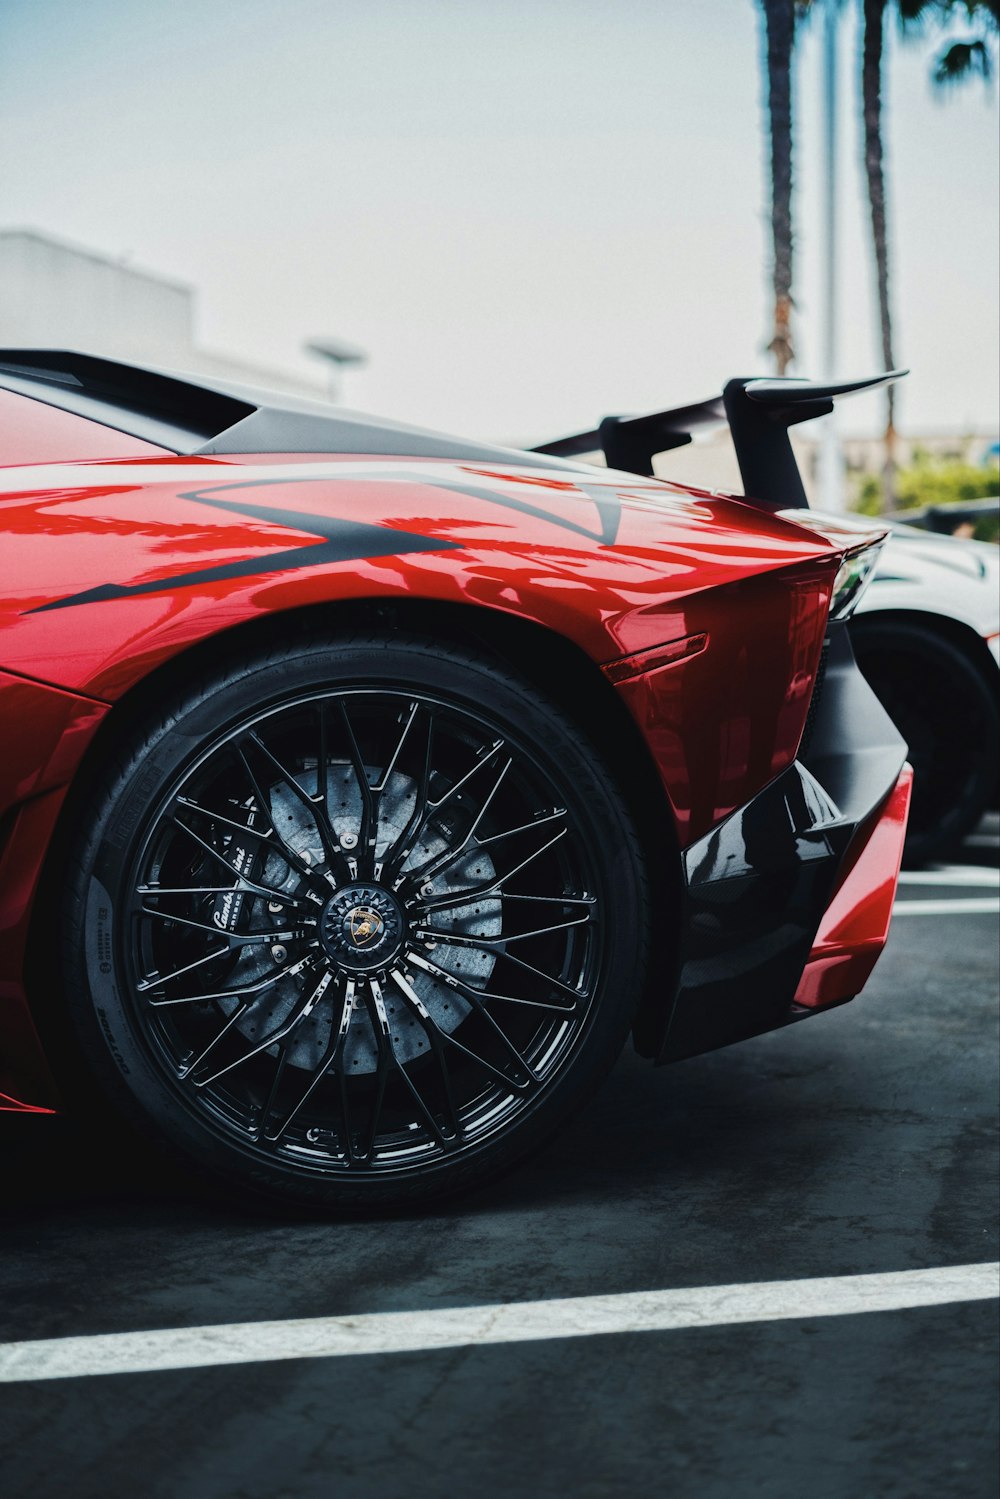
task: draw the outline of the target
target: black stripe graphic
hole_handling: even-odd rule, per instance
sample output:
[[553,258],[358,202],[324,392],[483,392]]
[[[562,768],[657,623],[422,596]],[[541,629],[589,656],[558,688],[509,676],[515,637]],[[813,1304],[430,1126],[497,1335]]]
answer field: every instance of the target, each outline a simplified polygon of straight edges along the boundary
[[[459,544],[382,526],[253,504],[222,500],[213,492],[191,491],[178,496],[221,510],[258,517],[316,536],[320,539],[233,563],[221,564],[132,585],[105,584],[47,603],[27,612],[43,612],[83,604],[139,596],[185,586],[278,571],[296,570],[338,562],[458,548]],[[277,481],[264,480],[217,486],[220,491],[273,485]],[[282,483],[318,481],[282,479]]]
[[218,498],[221,493],[289,483],[316,483],[410,481],[480,499],[541,519],[606,546],[615,542],[620,521],[621,505],[618,496],[603,487],[577,482],[576,487],[586,493],[597,508],[601,527],[597,530],[551,512],[528,501],[480,486],[440,479],[397,467],[365,474],[364,479],[308,476],[240,481],[182,493],[178,497],[239,515],[254,516],[315,536],[320,539],[233,563],[221,564],[132,585],[104,584],[37,607],[25,613],[38,613],[85,604],[139,596],[202,583],[385,556],[460,549],[463,544],[373,524]]

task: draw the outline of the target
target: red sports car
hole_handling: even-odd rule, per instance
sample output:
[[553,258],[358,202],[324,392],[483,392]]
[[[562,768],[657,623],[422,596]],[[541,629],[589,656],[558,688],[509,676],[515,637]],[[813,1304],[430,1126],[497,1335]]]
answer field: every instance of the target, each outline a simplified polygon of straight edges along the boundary
[[[6,349],[0,357],[0,1086],[7,1109],[49,1111],[96,1098],[199,1165],[253,1192],[351,1210],[419,1201],[477,1183],[525,1153],[587,1099],[630,1035],[641,1055],[666,1063],[811,1016],[859,992],[886,939],[910,796],[905,745],[856,668],[844,622],[874,566],[883,532],[808,511],[787,430],[855,387],[734,379],[720,398],[641,418],[619,418],[529,453],[499,449],[348,413],[72,353]],[[652,457],[728,419],[750,500],[654,480]],[[578,456],[603,449],[606,469]]]

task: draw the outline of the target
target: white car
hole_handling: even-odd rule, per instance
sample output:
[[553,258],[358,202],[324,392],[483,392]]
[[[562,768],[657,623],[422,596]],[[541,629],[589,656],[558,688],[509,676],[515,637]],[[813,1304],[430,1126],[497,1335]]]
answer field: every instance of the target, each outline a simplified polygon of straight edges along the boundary
[[997,800],[1000,757],[1000,555],[997,546],[945,537],[895,522],[872,581],[850,627],[859,664],[908,743],[915,774],[906,862],[922,864],[949,852]]

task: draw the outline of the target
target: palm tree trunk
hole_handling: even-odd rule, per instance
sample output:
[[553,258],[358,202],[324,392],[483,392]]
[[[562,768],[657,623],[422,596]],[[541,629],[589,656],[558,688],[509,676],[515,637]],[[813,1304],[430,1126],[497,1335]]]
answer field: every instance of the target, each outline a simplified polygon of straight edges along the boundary
[[[888,240],[882,134],[882,69],[885,13],[887,0],[863,0],[862,96],[863,106],[865,160],[875,262],[883,363],[886,370],[895,368],[889,295]],[[895,500],[895,462],[894,388],[890,386],[886,390],[887,410],[883,495],[886,506],[891,509]]]
[[762,0],[765,25],[770,133],[771,219],[773,254],[774,327],[768,348],[774,355],[778,375],[784,374],[793,357],[791,334],[793,243],[791,207],[792,193],[792,101],[791,66],[795,28],[795,0]]

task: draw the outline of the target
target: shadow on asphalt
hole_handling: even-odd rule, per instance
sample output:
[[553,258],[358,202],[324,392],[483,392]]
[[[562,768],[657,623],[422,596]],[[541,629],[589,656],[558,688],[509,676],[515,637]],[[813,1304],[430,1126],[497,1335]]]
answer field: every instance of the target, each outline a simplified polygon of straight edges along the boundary
[[[918,990],[935,1017],[961,1001],[963,943],[951,954],[940,947],[955,940],[949,924],[915,927],[897,924],[887,952],[863,998],[836,1013],[662,1070],[627,1051],[592,1103],[542,1150],[488,1187],[419,1216],[445,1220],[476,1213],[517,1212],[545,1201],[567,1207],[576,1201],[641,1202],[717,1174],[765,1187],[783,1174],[809,1171],[833,1143],[833,1130],[865,1128],[865,1122],[935,1111],[933,1102],[907,1078],[907,1106],[892,1113],[886,1100],[885,1006],[908,1005]],[[124,1125],[119,1139],[74,1117],[0,1115],[0,1183],[8,1222],[26,1224],[51,1217],[142,1220],[246,1228],[282,1220],[327,1222],[325,1215],[249,1204],[170,1160]],[[961,864],[997,868],[1000,817],[991,813],[960,855]],[[980,952],[974,977],[978,986],[995,987],[995,974]],[[919,1056],[900,1053],[902,1034],[894,1044],[893,1064],[909,1075]],[[943,960],[956,982],[944,983]]]
[[[772,1161],[794,1123],[791,1082],[802,1088],[812,1074],[828,1072],[836,1063],[802,1051],[785,1052],[777,1035],[662,1070],[627,1052],[590,1105],[541,1150],[488,1186],[429,1211],[436,1218],[521,1210],[544,1198],[565,1205],[599,1196],[632,1200],[667,1191],[670,1185],[719,1169],[754,1176],[764,1155]],[[8,1116],[0,1121],[1,1178],[7,1221],[36,1221],[50,1216],[143,1218],[147,1229],[159,1216],[176,1228],[179,1218],[205,1227],[213,1221],[244,1228],[288,1219],[297,1223],[330,1221],[321,1212],[268,1207],[225,1195],[216,1183],[182,1167],[131,1132],[128,1141],[117,1140],[71,1116]],[[856,1072],[838,1082],[838,1108],[862,1107],[866,1082]]]

